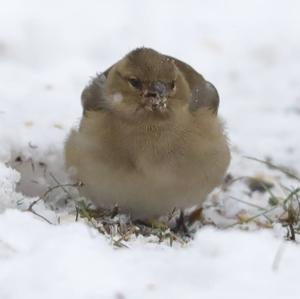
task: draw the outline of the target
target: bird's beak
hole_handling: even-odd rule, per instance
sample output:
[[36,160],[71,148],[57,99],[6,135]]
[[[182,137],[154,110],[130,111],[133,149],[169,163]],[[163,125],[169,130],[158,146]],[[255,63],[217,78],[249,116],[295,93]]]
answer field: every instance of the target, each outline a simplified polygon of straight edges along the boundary
[[163,83],[159,81],[155,81],[150,84],[148,88],[143,91],[143,102],[144,108],[145,108],[150,111],[158,111],[162,112],[166,110],[167,104],[167,99],[168,91],[167,86]]

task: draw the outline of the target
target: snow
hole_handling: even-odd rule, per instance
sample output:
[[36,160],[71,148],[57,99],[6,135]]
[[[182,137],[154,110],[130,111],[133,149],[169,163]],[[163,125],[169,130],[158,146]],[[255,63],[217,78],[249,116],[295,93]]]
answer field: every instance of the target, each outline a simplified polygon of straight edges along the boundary
[[[250,233],[235,231],[217,231],[207,227],[198,232],[194,241],[183,248],[174,248],[154,243],[141,243],[137,241],[130,243],[131,250],[113,250],[104,238],[92,229],[80,223],[60,226],[51,226],[32,218],[30,214],[8,209],[0,219],[1,253],[0,257],[1,265],[0,279],[1,283],[0,294],[1,298],[131,298],[196,298],[201,295],[207,298],[239,298],[242,294],[244,298],[261,298],[263,293],[272,298],[297,298],[298,271],[300,263],[298,246],[282,243],[281,239],[275,239],[270,233],[265,231]],[[278,252],[282,254],[278,259]]]
[[[299,2],[294,0],[280,1],[273,0],[185,1],[95,1],[74,1],[0,0],[0,214],[0,298],[8,299],[23,298],[115,298],[211,298],[242,297],[298,298],[297,282],[299,265],[299,245],[283,241],[288,230],[277,220],[285,212],[281,206],[290,189],[299,188],[299,181],[287,177],[281,172],[244,157],[249,156],[261,159],[271,158],[275,165],[283,165],[299,173],[300,75],[300,39]],[[217,227],[207,225],[198,230],[194,239],[187,243],[174,242],[172,248],[167,241],[159,243],[156,236],[133,236],[125,243],[128,248],[116,249],[110,237],[100,234],[84,221],[75,222],[72,203],[65,205],[64,192],[60,189],[54,191],[47,202],[39,201],[34,210],[50,221],[52,225],[25,209],[51,186],[68,182],[63,166],[63,143],[72,126],[76,126],[81,116],[80,93],[94,74],[105,70],[129,51],[138,46],[148,46],[188,62],[217,87],[221,97],[220,114],[226,123],[231,142],[233,158],[229,172],[235,180],[240,177],[259,177],[274,184],[272,191],[281,205],[271,206],[269,192],[249,192],[245,178],[213,192],[206,204],[204,212],[206,221]],[[268,213],[240,226],[240,220],[254,217],[263,211]],[[275,219],[272,224],[267,218]]]

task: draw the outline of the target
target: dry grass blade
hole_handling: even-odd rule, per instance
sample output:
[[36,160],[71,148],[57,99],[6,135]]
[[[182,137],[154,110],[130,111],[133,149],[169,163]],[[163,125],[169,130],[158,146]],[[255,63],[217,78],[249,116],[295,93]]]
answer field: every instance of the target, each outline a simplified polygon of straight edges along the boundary
[[[229,198],[233,199],[234,200],[242,203],[249,206],[262,210],[266,212],[269,212],[268,209],[265,208],[260,206],[246,201],[230,196]],[[267,215],[263,214],[262,216],[263,216],[271,223],[273,223],[273,220],[269,217]]]
[[257,162],[262,163],[266,165],[270,168],[275,169],[283,173],[289,177],[294,179],[300,182],[300,177],[295,174],[291,171],[285,168],[286,167],[278,166],[276,165],[271,162],[259,159],[254,157],[244,156],[247,159],[252,160]]
[[27,210],[31,211],[34,206],[39,202],[42,200],[45,200],[50,193],[55,190],[59,188],[69,187],[73,187],[76,188],[81,186],[77,183],[75,184],[67,184],[61,185],[61,184],[50,187],[43,195],[36,200],[32,202],[29,206]]
[[94,211],[90,209],[89,208],[85,203],[84,201],[79,201],[77,204],[77,211],[81,218],[85,218],[90,225],[100,233],[106,236],[107,237],[109,237],[113,245],[119,248],[130,248],[125,244],[121,242],[125,240],[122,237],[117,240],[115,240],[113,234],[112,235],[113,227],[115,227],[116,223],[112,223],[109,227],[110,227],[110,232],[107,232],[104,226],[103,221],[98,220],[98,221],[93,217],[93,213]]
[[242,200],[232,196],[230,196],[228,197],[234,200],[250,206],[253,207],[257,208],[261,210],[267,211],[269,210],[265,208],[255,204]]
[[39,214],[35,211],[32,209],[31,210],[27,210],[37,216],[45,221],[49,224],[53,225],[55,224],[50,221],[45,217]]
[[234,226],[243,224],[248,223],[256,219],[261,216],[267,216],[265,215],[271,212],[277,208],[277,206],[275,207],[270,208],[272,209],[267,210],[255,215],[254,216],[247,219],[243,221],[239,221],[229,225],[225,227],[226,229],[229,228],[234,227]]
[[81,185],[77,183],[73,184],[60,184],[56,178],[55,179],[54,175],[50,174],[51,176],[55,181],[58,185],[53,186],[48,189],[43,195],[36,200],[31,203],[27,209],[27,211],[28,211],[39,217],[48,223],[53,225],[55,225],[51,222],[45,217],[36,212],[33,208],[37,203],[43,200],[46,200],[47,197],[50,193],[59,188],[62,188],[68,195],[71,199],[71,194],[67,191],[66,187],[72,187],[77,188],[81,186]]
[[[300,200],[298,195],[300,192],[300,188],[298,188],[294,190],[290,192],[290,193],[285,200],[283,204],[283,207],[286,213],[286,217],[285,218],[281,218],[281,222],[285,225],[286,225],[288,230],[287,235],[287,239],[291,240],[292,241],[296,241],[296,234],[299,233],[300,211]],[[297,231],[297,227],[298,225],[298,229]]]

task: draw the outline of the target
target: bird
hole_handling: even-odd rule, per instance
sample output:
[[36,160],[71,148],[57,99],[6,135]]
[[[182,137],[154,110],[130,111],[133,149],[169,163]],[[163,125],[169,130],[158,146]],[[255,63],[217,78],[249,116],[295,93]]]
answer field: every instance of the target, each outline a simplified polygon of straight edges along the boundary
[[65,163],[71,179],[82,183],[81,193],[99,208],[111,208],[117,205],[119,210],[130,215],[135,219],[152,219],[169,213],[174,209],[184,209],[196,206],[200,207],[211,191],[222,183],[230,162],[230,149],[223,122],[218,115],[219,95],[215,87],[187,63],[167,55],[162,54],[153,49],[143,47],[134,49],[102,73],[96,75],[83,90],[81,97],[83,112],[78,129],[72,129],[65,143]]

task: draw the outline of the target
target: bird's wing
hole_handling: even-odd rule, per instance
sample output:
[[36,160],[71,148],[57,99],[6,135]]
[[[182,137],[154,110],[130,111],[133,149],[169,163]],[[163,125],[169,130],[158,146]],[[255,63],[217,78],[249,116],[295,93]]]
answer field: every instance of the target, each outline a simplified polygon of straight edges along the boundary
[[81,101],[83,108],[84,115],[86,111],[96,110],[100,110],[103,109],[105,103],[104,94],[104,88],[107,76],[113,66],[112,66],[104,72],[96,75],[96,77],[92,79],[88,85],[84,89],[81,95]]
[[201,107],[207,107],[213,111],[213,113],[217,114],[219,105],[219,96],[217,91],[213,84],[205,80],[201,74],[200,74],[189,65],[175,58],[167,56],[172,59],[177,67],[181,71],[189,85],[191,90],[190,109],[191,111],[195,111]]

